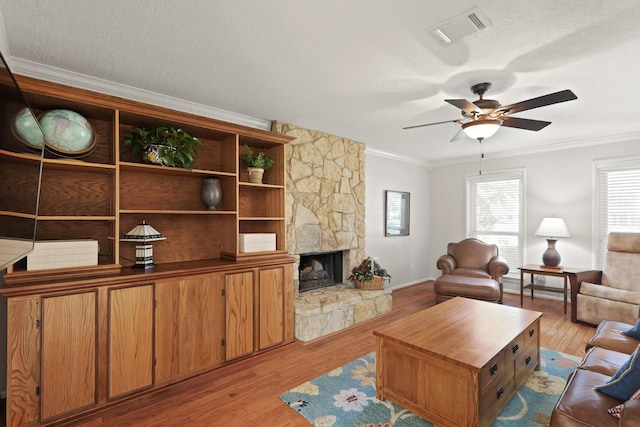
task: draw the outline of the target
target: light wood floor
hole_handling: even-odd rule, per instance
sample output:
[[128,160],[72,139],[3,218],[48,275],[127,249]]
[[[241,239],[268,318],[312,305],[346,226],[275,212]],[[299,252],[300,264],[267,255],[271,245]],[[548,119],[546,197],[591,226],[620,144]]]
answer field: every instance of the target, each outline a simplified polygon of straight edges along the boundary
[[[302,418],[283,404],[279,398],[281,393],[331,370],[375,349],[375,338],[371,332],[380,326],[432,306],[434,302],[432,283],[428,282],[393,291],[393,309],[392,313],[342,332],[306,344],[297,342],[168,387],[151,395],[131,400],[90,418],[67,425],[104,426],[300,426],[308,425]],[[584,356],[584,345],[595,330],[591,327],[571,323],[569,314],[563,315],[562,302],[536,298],[525,297],[524,307],[543,312],[541,346],[579,356]],[[519,295],[505,294],[505,305],[519,306]]]

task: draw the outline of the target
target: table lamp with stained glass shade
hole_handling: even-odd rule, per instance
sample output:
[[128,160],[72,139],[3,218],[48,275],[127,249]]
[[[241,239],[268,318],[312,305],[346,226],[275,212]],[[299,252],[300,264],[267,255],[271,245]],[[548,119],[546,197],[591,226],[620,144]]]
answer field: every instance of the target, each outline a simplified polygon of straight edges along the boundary
[[150,268],[154,266],[153,261],[153,249],[150,242],[155,241],[164,240],[167,238],[143,220],[142,223],[137,225],[122,238],[123,241],[127,241],[136,242],[136,261],[135,268]]
[[546,237],[548,246],[542,257],[543,263],[542,267],[546,268],[561,269],[560,265],[561,257],[555,247],[558,238],[570,237],[570,234],[566,225],[562,218],[551,217],[543,219],[535,233],[536,236]]

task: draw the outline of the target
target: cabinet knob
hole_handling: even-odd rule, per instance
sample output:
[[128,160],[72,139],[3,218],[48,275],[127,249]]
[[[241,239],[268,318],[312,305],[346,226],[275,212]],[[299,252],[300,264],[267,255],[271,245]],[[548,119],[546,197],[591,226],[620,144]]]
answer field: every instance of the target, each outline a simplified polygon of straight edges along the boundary
[[535,329],[533,328],[529,330],[529,336],[532,337],[533,337],[535,333]]
[[531,356],[527,356],[525,360],[525,364],[528,365],[531,361],[532,360]]
[[498,400],[499,399],[504,395],[504,390],[502,386],[497,390],[496,396]]
[[512,351],[514,354],[518,352],[519,350],[519,346],[518,344],[514,344],[512,348]]
[[497,373],[498,369],[497,363],[496,365],[495,363],[491,365],[490,370],[491,375],[493,375]]

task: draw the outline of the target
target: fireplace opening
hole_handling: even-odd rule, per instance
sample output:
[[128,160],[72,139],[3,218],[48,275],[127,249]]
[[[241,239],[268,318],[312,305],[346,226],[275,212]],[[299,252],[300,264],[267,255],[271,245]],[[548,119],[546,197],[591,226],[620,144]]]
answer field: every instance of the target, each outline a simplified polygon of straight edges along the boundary
[[333,251],[335,252],[313,253],[301,254],[299,266],[299,292],[331,286],[341,282],[343,275],[343,251]]

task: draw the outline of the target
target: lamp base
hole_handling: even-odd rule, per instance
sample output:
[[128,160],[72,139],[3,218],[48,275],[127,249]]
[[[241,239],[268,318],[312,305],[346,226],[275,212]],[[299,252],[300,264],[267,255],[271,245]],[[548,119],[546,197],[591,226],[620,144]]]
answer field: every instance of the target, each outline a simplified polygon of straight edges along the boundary
[[149,269],[155,267],[155,264],[151,263],[147,264],[136,264],[132,266],[132,268],[141,269]]
[[145,244],[136,245],[136,263],[133,268],[142,268],[146,269],[154,267],[153,260],[153,249],[151,243],[143,243]]
[[549,268],[556,268],[560,265],[561,257],[557,250],[555,249],[555,245],[558,239],[546,239],[548,244],[548,248],[546,250],[543,254],[542,259],[544,267]]
[[540,268],[541,268],[549,270],[560,271],[564,270],[562,266],[549,266],[542,264],[541,263]]

